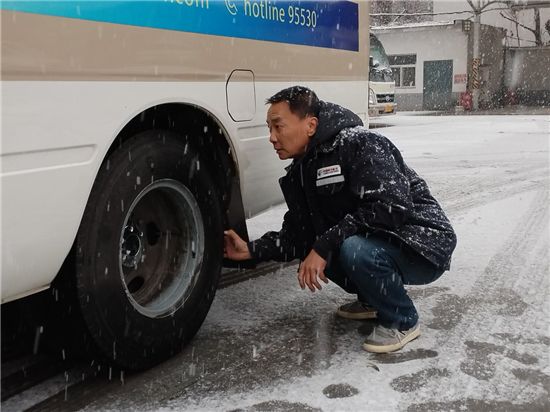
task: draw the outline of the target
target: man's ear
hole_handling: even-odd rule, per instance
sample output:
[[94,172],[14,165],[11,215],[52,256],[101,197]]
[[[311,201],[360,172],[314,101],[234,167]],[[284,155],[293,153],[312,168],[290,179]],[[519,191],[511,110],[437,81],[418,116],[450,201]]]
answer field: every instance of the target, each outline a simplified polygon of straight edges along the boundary
[[307,119],[307,125],[306,123],[308,137],[312,137],[315,133],[317,129],[318,125],[318,118],[313,116],[309,116]]

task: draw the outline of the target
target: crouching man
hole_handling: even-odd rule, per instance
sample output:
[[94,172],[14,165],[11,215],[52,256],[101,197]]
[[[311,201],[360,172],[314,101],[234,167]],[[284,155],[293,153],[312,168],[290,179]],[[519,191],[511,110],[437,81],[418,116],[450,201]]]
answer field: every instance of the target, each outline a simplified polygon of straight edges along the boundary
[[404,286],[432,283],[449,269],[451,256],[456,244],[456,236],[441,207],[431,194],[425,181],[406,165],[398,149],[386,138],[363,127],[361,119],[346,108],[319,100],[313,91],[304,87],[296,86],[281,91],[266,101],[270,105],[267,116],[271,142],[280,159],[293,159],[280,183],[288,208],[280,231],[267,233],[258,240],[246,243],[232,229],[225,232],[225,257],[236,261],[246,259],[289,261],[297,258],[301,260],[298,273],[298,281],[303,290],[306,286],[313,292],[330,279],[348,292],[357,295],[357,300],[338,308],[337,315],[350,319],[377,319],[377,325],[366,339],[362,347],[369,352],[383,353],[398,350],[420,335],[417,311]]

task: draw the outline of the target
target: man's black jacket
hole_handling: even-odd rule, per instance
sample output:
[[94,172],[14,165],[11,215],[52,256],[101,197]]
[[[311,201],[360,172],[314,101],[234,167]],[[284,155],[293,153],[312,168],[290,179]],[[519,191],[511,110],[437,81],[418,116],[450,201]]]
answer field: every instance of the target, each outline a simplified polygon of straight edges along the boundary
[[425,181],[406,165],[398,149],[386,138],[363,127],[361,119],[350,111],[338,105],[322,102],[317,130],[304,156],[294,160],[287,169],[287,174],[279,180],[288,208],[281,230],[277,232],[268,232],[258,240],[248,243],[253,258],[262,261],[268,260],[289,261],[296,258],[304,259],[312,248],[325,260],[337,252],[345,239],[356,234],[385,234],[419,253],[440,269],[449,269],[451,256],[456,244],[456,236],[449,221],[438,203],[432,196]]

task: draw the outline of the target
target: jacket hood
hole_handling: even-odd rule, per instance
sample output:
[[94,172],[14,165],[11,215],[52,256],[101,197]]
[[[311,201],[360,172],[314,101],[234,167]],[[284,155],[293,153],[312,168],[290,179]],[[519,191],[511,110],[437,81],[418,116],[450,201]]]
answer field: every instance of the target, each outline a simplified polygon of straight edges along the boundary
[[350,110],[336,104],[322,101],[318,118],[319,120],[317,130],[310,143],[308,151],[324,142],[334,139],[336,136],[342,129],[354,127],[363,125],[363,123],[359,116],[358,116]]

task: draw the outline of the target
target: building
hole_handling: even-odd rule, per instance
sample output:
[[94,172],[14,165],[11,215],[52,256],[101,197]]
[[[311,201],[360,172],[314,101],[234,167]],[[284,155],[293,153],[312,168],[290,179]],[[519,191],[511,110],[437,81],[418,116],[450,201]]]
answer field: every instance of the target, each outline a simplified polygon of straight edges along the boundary
[[[398,110],[441,110],[448,109],[458,104],[461,93],[469,89],[468,81],[472,81],[467,68],[471,67],[472,55],[472,26],[470,21],[455,21],[453,22],[425,22],[394,26],[372,28],[384,46],[389,58],[396,82],[396,100]],[[505,34],[503,29],[482,25],[480,51],[481,57],[480,76],[481,80],[480,107],[488,107],[501,100],[504,68],[504,50],[503,45]]]

